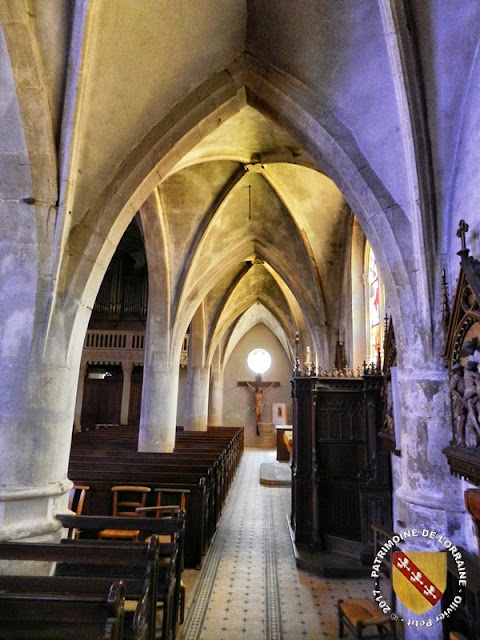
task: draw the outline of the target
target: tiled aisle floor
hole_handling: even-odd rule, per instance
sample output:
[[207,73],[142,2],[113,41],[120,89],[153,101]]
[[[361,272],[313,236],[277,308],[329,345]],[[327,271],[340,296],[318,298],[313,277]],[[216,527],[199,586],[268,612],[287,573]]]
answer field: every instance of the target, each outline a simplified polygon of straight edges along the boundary
[[286,640],[338,638],[335,601],[339,598],[360,597],[370,594],[371,585],[370,580],[357,581],[324,579],[297,569],[288,530],[286,516],[290,510],[290,488],[262,486],[259,482],[260,463],[275,461],[274,450],[246,449],[214,539],[193,587],[193,596],[189,599],[185,623],[180,629],[180,637],[185,640]]

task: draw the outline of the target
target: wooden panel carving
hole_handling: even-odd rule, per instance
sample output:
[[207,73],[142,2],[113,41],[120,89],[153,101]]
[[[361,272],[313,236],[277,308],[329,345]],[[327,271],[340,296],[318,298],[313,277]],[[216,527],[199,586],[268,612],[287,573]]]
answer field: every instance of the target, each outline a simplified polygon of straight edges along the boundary
[[478,392],[480,384],[480,262],[469,255],[469,251],[466,247],[465,236],[469,226],[462,220],[457,234],[461,239],[461,250],[457,253],[460,257],[460,273],[457,283],[457,287],[451,310],[448,301],[448,293],[444,282],[444,320],[446,332],[444,359],[449,370],[452,407],[452,438],[449,446],[443,450],[449,463],[452,474],[463,477],[480,486],[480,396]]
[[380,447],[377,436],[382,420],[382,407],[381,392],[383,376],[377,374],[360,377],[322,377],[297,376],[292,381],[292,389],[294,413],[293,426],[292,473],[292,525],[297,543],[306,543],[314,547],[323,548],[326,534],[330,534],[361,542],[362,560],[369,561],[371,557],[370,525],[383,509],[382,519],[374,521],[391,527],[391,505],[389,457]]

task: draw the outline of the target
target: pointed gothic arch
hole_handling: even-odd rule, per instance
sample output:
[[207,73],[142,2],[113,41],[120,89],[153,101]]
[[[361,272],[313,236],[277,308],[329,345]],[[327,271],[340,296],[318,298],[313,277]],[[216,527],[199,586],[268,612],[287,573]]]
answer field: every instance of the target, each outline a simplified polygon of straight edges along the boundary
[[[169,120],[168,136],[162,122],[150,135],[125,161],[116,177],[72,234],[69,246],[69,259],[63,268],[66,275],[65,287],[69,300],[85,299],[85,284],[92,271],[105,268],[88,257],[97,256],[104,246],[110,247],[109,254],[138,208],[158,181],[172,169],[176,160],[189,150],[198,139],[198,130],[193,124],[202,121],[202,134],[206,135],[218,125],[218,120],[236,112],[247,102],[293,133],[339,187],[352,208],[374,249],[389,292],[389,302],[396,322],[398,346],[405,344],[404,336],[408,334],[418,354],[429,348],[419,337],[418,322],[412,322],[412,314],[400,314],[400,308],[417,309],[416,288],[410,258],[405,250],[413,231],[404,214],[395,205],[343,125],[330,114],[317,119],[302,105],[313,98],[308,90],[273,70],[258,69],[247,56],[226,73],[217,75],[195,92],[199,97],[207,95],[206,88],[212,93],[192,110],[184,113],[185,105],[177,105]],[[184,102],[192,105],[193,95]],[[67,311],[75,309],[71,303]]]

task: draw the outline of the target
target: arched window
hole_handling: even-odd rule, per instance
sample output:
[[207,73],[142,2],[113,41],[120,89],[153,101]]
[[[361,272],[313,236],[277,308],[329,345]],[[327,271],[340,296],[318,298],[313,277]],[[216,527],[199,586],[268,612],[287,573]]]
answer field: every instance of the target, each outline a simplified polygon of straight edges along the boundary
[[351,267],[352,289],[352,357],[353,367],[355,371],[362,368],[364,362],[368,364],[377,363],[379,353],[377,349],[383,350],[383,341],[385,306],[385,293],[381,275],[375,255],[358,222],[355,219],[352,231],[352,263]]
[[366,295],[367,299],[366,303],[367,317],[367,352],[366,356],[367,362],[376,362],[381,345],[381,332],[382,328],[381,324],[382,310],[381,280],[376,259],[370,244],[367,241],[366,250]]

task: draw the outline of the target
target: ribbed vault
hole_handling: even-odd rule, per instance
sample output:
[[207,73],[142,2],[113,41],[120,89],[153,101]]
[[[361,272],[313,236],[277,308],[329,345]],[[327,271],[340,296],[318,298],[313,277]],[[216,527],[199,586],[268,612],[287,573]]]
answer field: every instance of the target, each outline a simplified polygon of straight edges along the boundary
[[342,196],[330,180],[313,167],[314,163],[285,132],[253,108],[245,106],[242,110],[204,139],[191,151],[158,187],[169,238],[175,296],[174,307],[179,317],[190,318],[200,303],[205,302],[210,351],[249,308],[261,301],[275,319],[279,340],[286,345],[292,338],[298,325],[286,296],[296,301],[311,328],[324,324],[329,314],[324,282],[332,278],[330,266],[335,258],[336,248],[330,239],[331,229],[349,226],[350,216]]

